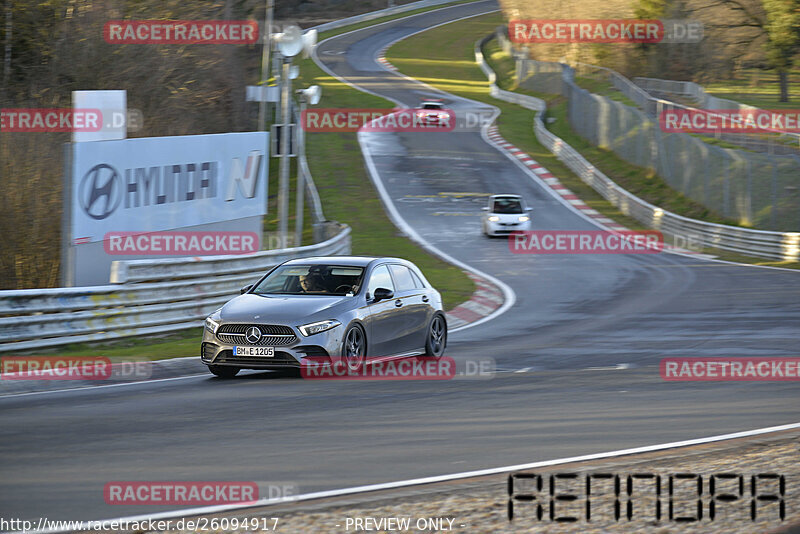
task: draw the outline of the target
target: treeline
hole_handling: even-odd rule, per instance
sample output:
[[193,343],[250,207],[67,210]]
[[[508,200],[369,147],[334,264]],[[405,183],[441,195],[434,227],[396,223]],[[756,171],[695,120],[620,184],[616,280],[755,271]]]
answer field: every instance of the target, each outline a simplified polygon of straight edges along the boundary
[[793,67],[800,66],[800,0],[633,0],[565,0],[561,2],[533,2],[529,0],[499,0],[507,14],[520,19],[611,19],[628,18],[651,19],[689,19],[703,22],[705,39],[700,43],[668,44],[536,44],[534,58],[552,61],[566,60],[597,64],[613,68],[629,76],[643,76],[700,82],[734,78],[745,69],[764,69],[776,74],[782,92],[781,101],[787,101],[790,96],[789,74]]

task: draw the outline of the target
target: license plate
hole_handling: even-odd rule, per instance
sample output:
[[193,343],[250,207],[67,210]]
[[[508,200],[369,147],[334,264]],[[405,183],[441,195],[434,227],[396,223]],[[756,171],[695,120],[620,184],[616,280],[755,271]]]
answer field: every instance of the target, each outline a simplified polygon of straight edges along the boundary
[[270,357],[274,357],[274,347],[261,347],[239,346],[234,346],[233,351],[234,356],[253,356]]

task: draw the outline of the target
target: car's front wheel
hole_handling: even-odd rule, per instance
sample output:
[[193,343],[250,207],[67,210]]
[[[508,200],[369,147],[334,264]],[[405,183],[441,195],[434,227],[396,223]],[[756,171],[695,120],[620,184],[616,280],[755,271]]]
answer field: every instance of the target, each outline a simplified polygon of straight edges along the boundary
[[361,326],[357,324],[353,324],[346,332],[344,338],[342,352],[342,356],[349,370],[356,372],[361,370],[364,365],[366,357],[366,337]]
[[221,378],[232,378],[236,376],[241,369],[237,367],[228,366],[212,365],[208,365],[208,368],[211,373]]
[[431,321],[428,331],[425,348],[425,355],[431,357],[439,358],[444,354],[447,338],[447,328],[445,318],[440,314],[436,314]]

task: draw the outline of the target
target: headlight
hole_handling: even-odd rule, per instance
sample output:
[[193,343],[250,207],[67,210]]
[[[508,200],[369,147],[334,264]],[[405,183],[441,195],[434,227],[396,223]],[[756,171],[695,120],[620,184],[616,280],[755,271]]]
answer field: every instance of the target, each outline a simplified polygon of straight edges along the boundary
[[307,337],[315,334],[323,332],[341,325],[340,321],[334,320],[326,320],[299,326],[298,328],[303,335]]
[[221,324],[208,317],[205,321],[205,328],[213,334],[216,334],[217,331],[220,325]]
[[489,216],[488,219],[488,221],[492,222],[496,222],[500,220],[501,219],[497,216]]
[[529,221],[531,219],[527,216],[521,216],[517,219],[521,222]]

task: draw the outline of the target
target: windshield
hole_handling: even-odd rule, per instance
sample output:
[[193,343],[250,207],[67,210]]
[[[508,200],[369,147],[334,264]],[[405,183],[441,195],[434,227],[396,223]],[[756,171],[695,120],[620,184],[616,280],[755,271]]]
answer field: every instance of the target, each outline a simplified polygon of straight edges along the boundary
[[494,200],[492,212],[502,214],[516,214],[523,213],[522,205],[519,199],[513,198],[500,198]]
[[441,104],[431,103],[427,103],[422,106],[423,109],[430,110],[437,110],[442,109],[442,105]]
[[265,278],[254,288],[253,293],[260,294],[273,294],[296,295],[310,294],[317,295],[353,295],[358,292],[361,285],[364,269],[360,267],[325,265],[286,265],[278,268]]

